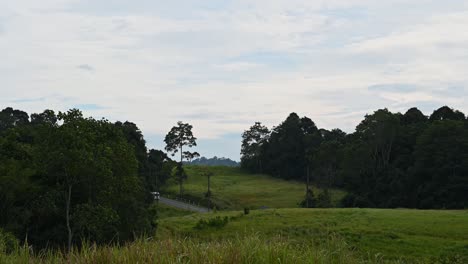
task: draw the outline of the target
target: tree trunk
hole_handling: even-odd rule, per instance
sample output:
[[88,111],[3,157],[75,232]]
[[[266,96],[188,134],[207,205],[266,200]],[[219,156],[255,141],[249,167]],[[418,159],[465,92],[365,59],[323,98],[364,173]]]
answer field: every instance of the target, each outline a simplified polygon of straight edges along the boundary
[[72,251],[71,250],[72,238],[72,232],[70,224],[70,207],[71,199],[72,185],[70,184],[68,184],[68,192],[66,204],[66,224],[68,232],[68,252]]

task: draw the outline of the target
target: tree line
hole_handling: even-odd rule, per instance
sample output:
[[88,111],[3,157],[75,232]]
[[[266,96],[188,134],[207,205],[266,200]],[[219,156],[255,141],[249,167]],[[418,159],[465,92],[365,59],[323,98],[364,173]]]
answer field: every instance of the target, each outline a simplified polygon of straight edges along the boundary
[[99,243],[118,243],[130,240],[144,234],[152,234],[156,226],[156,212],[151,191],[157,190],[173,175],[178,163],[170,159],[163,151],[152,149],[148,150],[142,133],[133,122],[110,122],[104,119],[98,120],[86,117],[77,109],[56,113],[52,110],[31,114],[8,107],[0,111],[0,228],[21,240],[38,247],[67,247],[87,241]]
[[355,132],[348,134],[339,129],[319,129],[309,117],[300,118],[296,113],[292,113],[279,125],[271,129],[257,122],[242,134],[241,167],[251,172],[262,173],[289,180],[312,181],[326,191],[315,197],[308,186],[302,206],[314,207],[321,201],[329,199],[328,189],[335,187],[347,189],[348,193],[341,202],[344,207],[368,207],[391,208],[399,207],[416,208],[468,208],[468,121],[462,112],[445,106],[436,110],[428,117],[416,108],[411,108],[405,114],[393,113],[386,109],[380,109],[366,116],[357,126]]

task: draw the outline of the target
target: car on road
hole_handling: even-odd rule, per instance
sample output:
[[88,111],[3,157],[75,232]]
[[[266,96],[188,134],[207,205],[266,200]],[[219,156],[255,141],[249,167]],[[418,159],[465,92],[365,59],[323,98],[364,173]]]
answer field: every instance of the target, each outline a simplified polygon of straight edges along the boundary
[[151,193],[153,196],[155,200],[160,200],[160,193],[158,192],[151,192]]

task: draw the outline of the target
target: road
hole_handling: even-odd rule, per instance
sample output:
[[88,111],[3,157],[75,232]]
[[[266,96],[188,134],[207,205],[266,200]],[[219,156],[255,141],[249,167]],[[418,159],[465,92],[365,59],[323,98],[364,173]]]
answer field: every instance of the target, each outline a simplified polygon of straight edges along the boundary
[[161,196],[159,202],[163,204],[181,209],[196,212],[205,213],[209,212],[209,209],[207,208],[198,206],[183,202],[166,198],[162,197]]

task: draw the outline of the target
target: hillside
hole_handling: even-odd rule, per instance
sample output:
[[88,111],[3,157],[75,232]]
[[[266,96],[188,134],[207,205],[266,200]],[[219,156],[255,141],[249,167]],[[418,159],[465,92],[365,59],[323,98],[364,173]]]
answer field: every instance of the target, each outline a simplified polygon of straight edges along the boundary
[[[210,240],[235,239],[240,236],[251,234],[258,234],[264,242],[279,236],[289,241],[303,245],[313,244],[318,245],[328,244],[330,239],[344,240],[348,248],[354,250],[362,257],[371,256],[376,258],[373,262],[380,259],[434,262],[445,259],[450,263],[463,263],[468,257],[468,211],[451,211],[388,209],[271,209],[267,210],[256,210],[247,215],[240,212],[221,212],[203,215],[193,214],[187,216],[162,219],[159,224],[158,235],[162,237],[173,236],[179,236]],[[225,226],[213,226],[205,225],[200,228],[200,219],[208,220],[226,216],[230,218]]]
[[[207,190],[207,177],[201,174],[207,170],[213,173],[211,180],[212,201],[220,209],[230,209],[239,210],[246,207],[253,208],[296,208],[300,202],[304,199],[305,187],[304,183],[293,181],[287,181],[260,174],[251,174],[244,172],[239,168],[229,167],[220,167],[184,166],[189,178],[184,183],[184,193],[186,197],[190,197],[195,200],[202,200]],[[342,190],[331,190],[332,203],[336,205],[345,194]],[[179,191],[179,186],[174,182],[163,191],[172,195],[177,195]],[[316,195],[321,191],[317,188],[313,186],[313,190]]]

